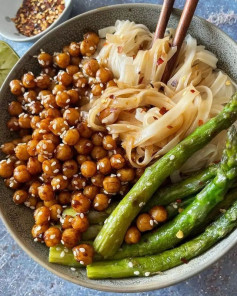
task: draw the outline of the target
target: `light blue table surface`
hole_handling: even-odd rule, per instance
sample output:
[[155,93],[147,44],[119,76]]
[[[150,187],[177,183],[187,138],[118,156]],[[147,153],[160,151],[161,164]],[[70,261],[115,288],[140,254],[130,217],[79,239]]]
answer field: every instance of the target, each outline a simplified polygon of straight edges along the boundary
[[[99,296],[106,295],[110,296],[121,295],[116,293],[108,293],[96,291],[84,288],[63,280],[52,274],[36,263],[24,253],[7,232],[5,227],[0,220],[0,296],[84,296]],[[237,250],[237,246],[221,259],[221,260],[200,274],[180,284],[165,289],[144,293],[124,294],[122,295],[163,296],[237,296],[237,270],[236,266]],[[237,0],[200,0],[196,14],[212,22],[223,30],[236,41],[237,39]],[[135,2],[144,3],[142,2],[162,4],[163,0],[147,1],[91,0],[73,0],[74,4],[73,9],[72,16],[99,7],[108,5]],[[11,45],[21,57],[33,43],[22,43],[12,42],[3,38],[0,35],[0,40],[5,40]],[[185,0],[176,0],[175,7],[182,8],[184,4]],[[7,0],[4,5],[9,1],[15,0]]]

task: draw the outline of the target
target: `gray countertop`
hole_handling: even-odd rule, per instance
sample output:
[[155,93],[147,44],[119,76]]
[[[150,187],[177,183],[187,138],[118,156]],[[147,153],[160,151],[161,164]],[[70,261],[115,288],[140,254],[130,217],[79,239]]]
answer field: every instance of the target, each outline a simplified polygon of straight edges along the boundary
[[[0,296],[68,296],[66,295],[75,296],[100,296],[105,295],[112,296],[121,295],[116,293],[108,293],[91,290],[76,285],[63,280],[52,274],[36,263],[22,251],[8,233],[2,222],[0,220]],[[237,246],[215,264],[200,274],[193,277],[187,281],[171,287],[157,291],[143,293],[125,294],[123,295],[162,296],[201,296],[205,295],[210,296],[233,296],[237,295],[237,277],[236,268]],[[200,0],[196,14],[208,20],[218,26],[235,40],[237,40],[237,0],[210,0],[208,1]],[[100,0],[74,0],[72,16],[102,6],[133,2],[162,3],[161,0],[140,1]],[[5,39],[0,36],[0,40],[5,40],[13,47],[20,56],[33,44],[31,43],[23,43],[11,42]],[[175,7],[182,8],[184,4],[185,0],[176,0]]]

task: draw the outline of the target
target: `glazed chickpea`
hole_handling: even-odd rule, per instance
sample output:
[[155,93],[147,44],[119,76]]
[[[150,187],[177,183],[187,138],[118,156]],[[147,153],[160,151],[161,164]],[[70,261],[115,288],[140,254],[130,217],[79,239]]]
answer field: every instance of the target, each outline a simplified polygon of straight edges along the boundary
[[54,108],[47,108],[49,109],[44,109],[41,113],[41,118],[49,118],[51,120],[61,116],[61,112],[58,109]]
[[98,160],[97,164],[97,168],[99,171],[101,173],[105,175],[110,173],[111,171],[111,165],[110,161],[108,157],[104,157],[106,158],[103,158],[99,160]]
[[42,154],[38,154],[37,158],[39,162],[43,163],[44,161],[50,159],[51,156],[52,158],[52,155]]
[[92,143],[96,146],[102,146],[104,134],[100,132],[95,132],[91,137]]
[[95,175],[97,170],[96,165],[96,163],[92,161],[86,161],[82,163],[81,168],[81,172],[84,177],[89,178]]
[[66,68],[70,63],[70,57],[69,53],[61,53],[57,54],[54,58],[54,61],[57,65],[58,66],[61,68]]
[[88,79],[82,74],[84,73],[78,72],[74,74],[73,77],[73,83],[75,87],[80,88],[84,88],[86,87],[88,83]]
[[99,211],[103,211],[108,208],[110,202],[110,198],[105,194],[101,193],[96,195],[93,201],[93,206],[95,210]]
[[71,184],[72,190],[78,190],[83,189],[86,185],[86,179],[83,177],[79,175],[80,176],[74,176],[71,181]]
[[63,163],[62,170],[64,175],[68,178],[72,178],[74,174],[75,175],[78,171],[78,165],[76,161],[74,160],[68,160]]
[[68,67],[67,65],[66,72],[71,76],[72,76],[76,73],[79,72],[79,66],[77,65],[69,65]]
[[80,114],[78,109],[73,108],[69,108],[63,113],[63,117],[67,122],[70,126],[73,126],[77,124],[80,118]]
[[69,215],[65,215],[64,217],[60,219],[61,225],[63,230],[64,229],[72,228],[72,224],[73,216]]
[[48,175],[53,176],[57,175],[60,171],[61,169],[61,165],[58,159],[54,158],[51,159],[47,160],[45,160],[42,164],[42,168],[44,173]]
[[63,134],[63,143],[64,143],[71,146],[75,145],[79,140],[80,136],[79,131],[78,133],[77,129],[69,129],[68,131]]
[[44,205],[45,206],[49,208],[55,204],[57,204],[57,200],[55,199],[47,201],[43,201]]
[[36,241],[43,241],[44,234],[49,227],[47,224],[43,224],[45,225],[34,225],[31,231],[31,233],[33,237]]
[[11,117],[9,121],[8,119],[7,126],[10,131],[19,131],[20,127],[19,125],[19,121],[17,117]]
[[61,191],[58,196],[58,202],[62,205],[67,205],[71,203],[71,201],[72,197],[70,192],[68,191]]
[[64,52],[62,53],[69,53],[69,45],[66,45],[64,46],[62,51]]
[[50,123],[49,128],[52,133],[58,136],[62,134],[65,131],[69,129],[68,123],[67,122],[64,118],[60,117],[53,119]]
[[75,42],[71,42],[69,46],[68,51],[71,56],[79,56],[80,54],[80,46],[79,44]]
[[77,159],[78,164],[80,164],[81,165],[84,161],[91,160],[90,156],[86,155],[77,155],[76,159]]
[[27,72],[29,73],[25,73],[22,78],[22,83],[25,88],[32,89],[30,88],[35,88],[36,84],[35,79],[35,77],[32,72]]
[[87,32],[84,36],[83,35],[84,39],[86,39],[92,42],[96,45],[98,45],[98,44],[100,40],[99,36],[94,32]]
[[7,187],[11,189],[14,189],[15,190],[20,188],[21,184],[14,179],[14,177],[12,177],[10,178],[4,179],[4,182]]
[[106,87],[106,88],[111,87],[116,87],[117,85],[115,81],[113,80],[111,80],[107,82]]
[[39,101],[35,101],[35,102],[30,103],[26,105],[25,105],[27,112],[33,115],[36,114],[41,114],[39,113],[43,110],[43,106]]
[[49,87],[51,83],[51,79],[49,75],[45,74],[40,74],[42,75],[37,76],[35,80],[36,82],[37,87],[41,89],[47,89]]
[[103,181],[103,187],[106,192],[111,193],[118,193],[120,190],[121,183],[120,182],[119,178],[118,178],[115,176],[107,176]]
[[80,239],[80,235],[79,231],[76,230],[72,228],[68,228],[64,230],[62,234],[62,244],[67,248],[71,249],[78,244],[78,243]]
[[91,41],[86,39],[87,40],[83,40],[80,45],[80,49],[81,53],[83,56],[87,56],[89,57],[93,55],[96,51],[96,47],[95,43]]
[[110,159],[110,161],[112,168],[117,169],[117,170],[123,168],[126,163],[125,159],[124,158],[121,154],[114,154],[116,155],[112,155]]
[[71,205],[74,210],[79,213],[85,213],[89,210],[90,206],[91,203],[89,199],[80,192],[77,192],[73,194],[72,199]]
[[80,264],[85,265],[85,266],[91,264],[93,260],[94,252],[94,250],[92,246],[87,244],[81,244],[73,248],[73,254],[76,261],[80,262]]
[[108,150],[112,150],[116,149],[117,145],[115,140],[111,137],[113,136],[108,135],[104,137],[103,140],[103,145],[104,149]]
[[85,187],[83,191],[83,194],[88,198],[91,200],[93,200],[95,197],[99,192],[99,187],[93,185],[89,185]]
[[2,152],[8,155],[13,155],[15,152],[15,146],[13,142],[8,142],[3,144],[2,143],[1,148]]
[[16,101],[11,101],[13,102],[9,103],[8,108],[8,113],[12,116],[17,116],[23,112],[22,106],[21,103],[20,103]]
[[57,108],[58,106],[56,102],[55,96],[52,94],[48,94],[43,96],[42,97],[41,101],[45,109],[53,108]]
[[55,246],[59,244],[61,240],[62,234],[59,228],[55,227],[51,227],[47,229],[44,234],[44,241],[47,247],[51,247]]
[[66,90],[66,87],[65,86],[61,84],[56,84],[58,85],[55,85],[52,91],[52,94],[55,95],[60,92],[62,92]]
[[100,96],[104,90],[105,88],[103,84],[101,83],[97,83],[93,85],[91,89],[92,94],[95,96]]
[[43,68],[41,73],[43,74],[47,74],[48,75],[52,78],[56,75],[56,69],[51,66]]
[[76,215],[73,219],[71,223],[73,229],[77,230],[82,233],[83,232],[84,232],[88,229],[89,225],[89,221],[87,217],[84,215],[78,214],[80,215]]
[[38,57],[38,62],[40,65],[40,66],[44,68],[49,66],[52,65],[53,59],[51,55],[45,52],[41,52],[38,56],[37,59]]
[[149,214],[145,213],[141,214],[140,214],[137,219],[136,222],[137,227],[139,231],[143,232],[153,229],[154,223],[153,219],[152,218]]
[[70,103],[73,104],[77,104],[79,100],[79,95],[78,91],[74,89],[71,89],[67,91],[68,96],[69,94],[70,99]]
[[52,186],[48,184],[42,184],[42,185],[38,187],[38,194],[41,200],[45,201],[49,201],[54,199],[54,192]]
[[30,140],[27,144],[27,151],[30,156],[36,156],[37,154],[37,150],[36,148],[39,142],[38,140],[34,139],[32,140]]
[[67,188],[68,184],[68,178],[65,176],[60,174],[58,175],[57,175],[53,178],[51,182],[51,186],[52,186],[54,190],[63,190]]
[[20,160],[24,160],[24,161],[28,160],[30,156],[27,151],[27,144],[25,143],[21,143],[17,145],[15,149],[15,153],[17,158]]
[[149,213],[154,220],[158,222],[165,222],[167,220],[168,216],[167,210],[162,206],[154,206],[149,212]]
[[63,161],[69,160],[70,159],[73,157],[73,152],[69,145],[63,144],[59,144],[56,148],[56,150],[55,157],[60,160]]
[[41,120],[39,116],[35,115],[36,116],[32,116],[30,124],[32,129],[34,129],[38,128],[39,124],[39,123]]
[[18,205],[21,204],[22,204],[28,199],[28,195],[27,191],[23,190],[18,190],[14,192],[13,199],[14,203]]
[[120,111],[119,110],[115,108],[110,108],[108,107],[106,108],[100,112],[99,117],[100,122],[103,123],[107,123],[111,124],[117,121],[118,117],[120,113]]
[[77,125],[77,129],[79,132],[81,137],[86,138],[91,138],[92,134],[92,132],[91,128],[89,128],[86,122],[81,122]]
[[117,175],[121,181],[122,182],[129,182],[134,180],[135,176],[135,170],[132,168],[122,168],[124,169],[120,169],[117,171]]
[[80,63],[81,59],[78,55],[77,57],[71,57],[70,62],[70,64],[78,66]]
[[56,147],[54,143],[50,140],[42,140],[40,141],[39,141],[36,147],[36,150],[38,154],[52,155]]
[[40,173],[41,173],[42,169],[42,165],[41,164],[37,159],[38,158],[30,157],[28,160],[27,165],[27,169],[31,175],[36,175]]
[[25,91],[24,86],[23,88],[22,84],[20,80],[12,80],[10,83],[10,89],[12,94],[18,96],[22,95]]
[[48,224],[50,219],[50,212],[49,208],[48,208],[44,206],[43,206],[39,208],[34,211],[34,214],[35,224],[38,225]]
[[38,198],[35,196],[29,196],[25,203],[24,204],[25,206],[30,208],[30,209],[34,210],[38,201]]
[[37,100],[37,95],[36,91],[32,90],[28,90],[30,91],[24,93],[24,97],[23,102],[20,103],[26,103],[24,104],[30,103]]
[[57,204],[52,205],[49,209],[50,211],[50,220],[56,222],[60,219],[63,209],[61,205]]
[[28,191],[31,196],[38,196],[38,189],[41,185],[42,184],[38,181],[34,181],[34,183],[33,181],[28,190]]
[[30,181],[31,177],[31,176],[27,169],[26,165],[21,165],[17,166],[14,170],[14,177],[16,180],[17,181],[21,183],[25,183],[29,181]]
[[31,127],[31,116],[27,114],[23,114],[25,115],[19,116],[19,126],[24,129],[30,129]]
[[74,146],[78,153],[84,155],[89,155],[93,148],[93,146],[92,142],[88,139],[84,138],[80,138],[76,145]]
[[88,60],[85,64],[84,62],[83,68],[84,72],[89,76],[95,77],[96,73],[100,66],[99,65],[98,61],[95,59],[92,59]]
[[135,244],[139,242],[141,237],[141,234],[137,228],[138,227],[133,226],[131,227],[127,230],[127,231],[125,235],[125,242],[128,244]]
[[103,183],[104,179],[105,178],[103,174],[97,173],[99,174],[97,174],[91,178],[91,180],[92,184],[98,187],[103,187]]
[[60,138],[57,136],[51,133],[46,133],[48,134],[43,134],[43,139],[49,141],[51,141],[54,145],[58,145],[60,142]]
[[113,74],[112,73],[109,69],[103,67],[99,67],[101,68],[97,70],[96,74],[96,78],[99,82],[103,83],[107,83],[109,81],[113,78]]
[[64,85],[64,86],[68,86],[72,83],[73,79],[71,75],[70,75],[66,72],[61,70],[58,74],[57,79],[59,82],[60,83]]

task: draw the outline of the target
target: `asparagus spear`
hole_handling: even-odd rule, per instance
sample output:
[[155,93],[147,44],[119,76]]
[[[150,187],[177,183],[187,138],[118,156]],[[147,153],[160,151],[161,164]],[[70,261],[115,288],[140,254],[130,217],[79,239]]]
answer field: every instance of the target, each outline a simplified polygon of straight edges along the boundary
[[119,259],[128,257],[148,255],[161,252],[175,246],[191,233],[196,228],[205,221],[211,211],[217,204],[223,200],[226,193],[229,188],[233,183],[237,175],[237,133],[235,127],[232,125],[227,134],[227,140],[221,163],[216,176],[196,197],[194,201],[173,220],[167,223],[152,233],[149,233],[143,236],[139,243],[132,245],[126,245],[115,255],[114,259]]
[[202,254],[232,231],[237,225],[237,202],[235,202],[231,208],[216,221],[205,230],[206,231],[194,239],[174,249],[166,251],[158,255],[149,256],[103,262],[98,262],[88,266],[87,269],[87,276],[92,279],[107,278],[119,278],[139,276],[149,276],[169,269],[187,262],[191,259]]
[[122,200],[110,216],[107,223],[103,227],[94,242],[94,249],[103,256],[108,257],[114,255],[119,248],[123,241],[124,236],[131,223],[140,211],[143,205],[145,205],[156,190],[173,171],[181,167],[184,162],[195,152],[203,147],[216,135],[221,131],[229,127],[237,118],[237,93],[217,116],[198,128],[190,135],[170,151],[151,166],[147,168],[142,176],[134,186]]

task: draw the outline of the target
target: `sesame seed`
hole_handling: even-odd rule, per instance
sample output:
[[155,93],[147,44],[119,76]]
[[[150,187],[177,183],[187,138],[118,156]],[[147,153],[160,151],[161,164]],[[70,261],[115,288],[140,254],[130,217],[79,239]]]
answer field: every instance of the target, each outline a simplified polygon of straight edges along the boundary
[[170,160],[174,160],[175,158],[174,154],[173,156],[172,154],[170,157]]
[[50,239],[54,239],[56,236],[57,235],[54,234],[50,235]]
[[84,261],[82,261],[78,262],[82,265],[84,265]]
[[134,271],[134,275],[139,275],[141,273],[138,271]]
[[145,276],[148,277],[150,274],[150,272],[145,272]]
[[79,248],[80,253],[81,252],[85,252],[86,251],[85,248]]
[[59,247],[57,247],[56,250],[59,251],[62,249]]
[[176,233],[176,236],[177,238],[182,239],[184,236],[183,232],[180,230]]
[[95,203],[94,206],[94,207],[98,207],[99,205],[99,203]]
[[63,250],[60,254],[60,256],[61,258],[65,256],[65,252]]
[[72,271],[76,271],[76,268],[72,267],[70,268]]
[[84,213],[80,213],[80,217],[83,218],[84,218]]
[[128,265],[130,268],[133,268],[133,263],[131,262],[129,262]]
[[152,220],[150,220],[150,225],[153,226],[154,225],[154,221]]

